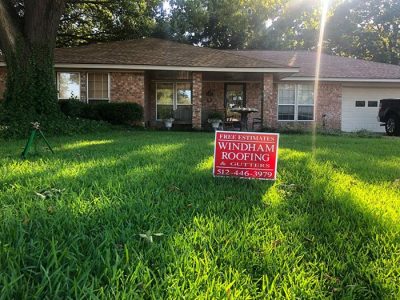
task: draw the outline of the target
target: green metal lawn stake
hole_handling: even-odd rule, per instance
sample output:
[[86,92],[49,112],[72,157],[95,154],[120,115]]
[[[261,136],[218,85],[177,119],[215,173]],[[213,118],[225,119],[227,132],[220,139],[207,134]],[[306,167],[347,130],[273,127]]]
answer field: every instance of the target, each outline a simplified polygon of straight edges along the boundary
[[[51,147],[40,128],[40,123],[38,122],[33,122],[32,125],[33,129],[29,138],[21,155],[22,159],[26,159],[26,156],[29,151],[30,148],[35,141],[35,138],[38,133],[43,139],[50,150],[54,155],[54,152]],[[36,145],[35,143],[35,147],[36,149]]]

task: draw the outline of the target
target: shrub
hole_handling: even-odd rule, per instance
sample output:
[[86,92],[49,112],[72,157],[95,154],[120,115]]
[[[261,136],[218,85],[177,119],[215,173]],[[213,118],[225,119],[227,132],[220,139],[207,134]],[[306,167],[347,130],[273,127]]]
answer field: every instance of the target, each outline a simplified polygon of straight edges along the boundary
[[83,111],[87,105],[87,104],[84,103],[78,100],[72,99],[68,99],[70,100],[61,100],[59,101],[59,105],[61,110],[66,116],[75,117],[82,117]]
[[60,107],[62,112],[66,115],[72,118],[81,117],[79,118],[94,120],[101,120],[106,121],[113,124],[132,124],[143,119],[143,107],[136,103],[101,103],[89,104],[85,103],[75,100],[69,99],[71,100],[64,100],[59,102]]
[[109,122],[113,124],[132,124],[143,119],[143,107],[136,103],[104,103],[100,104],[96,104],[91,106],[97,111],[102,121],[103,120]]
[[60,134],[71,135],[85,133],[93,133],[104,132],[113,128],[109,123],[101,121],[90,120],[75,118],[66,117],[65,121],[61,124],[57,124],[59,128],[58,132],[62,133]]
[[84,119],[97,120],[102,120],[102,119],[96,105],[92,104],[85,104],[81,112],[81,113],[80,117]]
[[[79,133],[86,133],[110,130],[111,126],[109,123],[102,121],[97,110],[93,110],[92,106],[85,103],[70,99],[71,100],[63,100],[59,102],[60,109],[64,114],[60,114],[58,118],[47,118],[28,115],[17,116],[20,118],[11,118],[10,113],[5,111],[4,102],[0,102],[0,138],[8,139],[17,138],[26,138],[32,130],[32,122],[39,122],[43,131],[47,136],[58,135],[71,135]],[[86,113],[90,118],[86,119],[83,117]]]

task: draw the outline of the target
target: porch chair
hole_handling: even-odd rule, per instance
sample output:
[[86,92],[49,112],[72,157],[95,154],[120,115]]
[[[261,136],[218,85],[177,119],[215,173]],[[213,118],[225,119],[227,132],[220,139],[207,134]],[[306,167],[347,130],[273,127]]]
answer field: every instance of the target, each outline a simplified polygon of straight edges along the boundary
[[226,108],[225,113],[225,119],[223,123],[223,130],[241,131],[241,117],[240,113],[233,112],[228,108]]

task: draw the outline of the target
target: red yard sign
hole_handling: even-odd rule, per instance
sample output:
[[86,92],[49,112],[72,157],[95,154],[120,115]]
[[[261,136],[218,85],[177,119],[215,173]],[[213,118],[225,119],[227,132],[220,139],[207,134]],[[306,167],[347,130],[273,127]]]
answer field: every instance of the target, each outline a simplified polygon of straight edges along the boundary
[[279,134],[270,133],[237,132],[225,131],[216,131],[215,136],[214,161],[213,176],[228,176],[252,179],[275,180],[276,176]]

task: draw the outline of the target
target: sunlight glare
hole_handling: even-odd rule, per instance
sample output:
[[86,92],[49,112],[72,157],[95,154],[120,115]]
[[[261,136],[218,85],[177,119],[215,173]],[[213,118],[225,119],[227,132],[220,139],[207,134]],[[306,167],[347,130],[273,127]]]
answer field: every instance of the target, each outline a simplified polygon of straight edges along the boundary
[[327,19],[328,11],[330,3],[330,0],[321,0],[321,13],[320,26],[319,37],[317,47],[317,57],[315,74],[314,91],[314,117],[315,121],[313,124],[313,136],[312,140],[313,158],[315,154],[316,140],[316,135],[318,116],[317,117],[318,105],[318,97],[320,77],[321,62],[321,58],[323,46],[325,27]]

